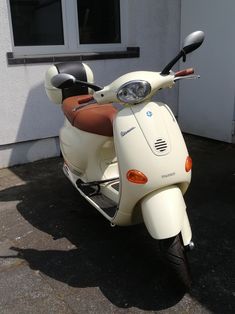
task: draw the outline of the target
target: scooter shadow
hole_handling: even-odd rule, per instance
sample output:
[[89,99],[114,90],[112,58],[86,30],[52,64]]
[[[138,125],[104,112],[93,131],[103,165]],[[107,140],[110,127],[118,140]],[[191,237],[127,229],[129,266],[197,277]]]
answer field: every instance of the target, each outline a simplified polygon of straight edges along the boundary
[[[177,289],[170,273],[161,260],[158,248],[158,243],[150,237],[143,225],[124,228],[111,228],[105,219],[80,197],[76,191],[68,182],[59,169],[62,161],[52,160],[45,166],[39,163],[28,165],[25,171],[22,166],[13,169],[16,174],[22,178],[27,178],[27,184],[20,186],[16,186],[0,192],[1,199],[5,201],[20,200],[16,208],[24,218],[28,222],[36,228],[52,236],[54,240],[65,238],[69,240],[73,245],[72,249],[68,249],[65,245],[56,250],[47,250],[47,245],[53,246],[52,238],[42,246],[46,250],[39,250],[36,245],[39,239],[35,239],[35,235],[31,234],[33,244],[29,245],[29,239],[22,239],[18,247],[11,248],[17,252],[17,257],[26,260],[31,268],[37,270],[54,280],[58,281],[65,284],[67,288],[73,287],[77,288],[98,287],[106,298],[113,304],[121,308],[136,307],[145,310],[159,310],[168,308],[179,302],[185,293]],[[46,168],[49,174],[45,175]],[[29,247],[23,249],[19,247]]]

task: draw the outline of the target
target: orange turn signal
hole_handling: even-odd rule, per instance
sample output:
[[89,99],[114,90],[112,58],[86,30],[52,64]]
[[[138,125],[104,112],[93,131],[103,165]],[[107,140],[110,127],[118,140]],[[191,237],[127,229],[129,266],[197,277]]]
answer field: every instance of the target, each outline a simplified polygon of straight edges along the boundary
[[133,169],[127,172],[126,176],[128,180],[129,181],[136,184],[146,184],[148,180],[148,178],[140,171]]
[[185,167],[186,172],[189,172],[192,168],[192,158],[189,156],[186,158]]

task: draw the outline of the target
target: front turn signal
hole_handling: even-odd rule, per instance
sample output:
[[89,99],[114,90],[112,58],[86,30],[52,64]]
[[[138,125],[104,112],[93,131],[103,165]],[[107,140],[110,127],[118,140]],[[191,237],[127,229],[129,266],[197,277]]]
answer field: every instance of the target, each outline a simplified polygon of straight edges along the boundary
[[146,184],[148,181],[148,179],[141,171],[133,169],[131,170],[129,170],[126,175],[128,181],[129,181],[136,184]]
[[192,158],[189,156],[186,158],[185,167],[186,172],[189,172],[192,168]]

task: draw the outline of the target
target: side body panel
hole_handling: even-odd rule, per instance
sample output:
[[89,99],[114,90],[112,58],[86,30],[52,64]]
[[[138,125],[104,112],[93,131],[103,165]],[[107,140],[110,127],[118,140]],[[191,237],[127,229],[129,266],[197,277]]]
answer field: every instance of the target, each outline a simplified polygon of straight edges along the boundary
[[60,132],[60,144],[63,157],[65,161],[73,172],[81,177],[85,181],[89,181],[102,180],[119,176],[118,172],[118,168],[114,146],[113,138],[94,134],[82,131],[72,126],[66,118],[65,123]]

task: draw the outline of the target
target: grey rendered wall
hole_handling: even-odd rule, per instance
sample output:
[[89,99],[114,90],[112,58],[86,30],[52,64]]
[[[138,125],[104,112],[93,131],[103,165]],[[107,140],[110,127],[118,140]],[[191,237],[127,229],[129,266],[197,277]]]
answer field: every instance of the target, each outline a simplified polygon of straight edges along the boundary
[[183,81],[180,83],[179,96],[179,121],[182,129],[186,132],[202,136],[227,142],[232,142],[234,139],[232,135],[233,131],[234,109],[234,93],[235,71],[235,42],[234,38],[235,22],[234,18],[235,14],[235,0],[229,0],[224,1],[216,0],[199,0],[195,1],[191,0],[182,0],[181,23],[181,36],[182,38],[188,33],[196,29],[204,30],[206,37],[203,46],[196,51],[188,60],[186,66],[195,66],[196,72],[202,76],[197,82]]
[[[12,45],[8,18],[7,1],[0,1],[0,40],[1,44],[0,57],[1,102],[0,109],[0,167],[6,167],[14,164],[18,164],[58,155],[59,151],[58,138],[59,129],[63,122],[63,117],[59,107],[50,103],[45,94],[43,84],[44,74],[50,64],[7,66],[6,53],[12,51]],[[109,60],[88,62],[94,73],[96,82],[101,85],[107,84],[119,76],[127,72],[137,70],[160,70],[179,49],[180,23],[180,0],[149,0],[145,1],[139,0],[129,0],[128,36],[128,46],[140,46],[140,58],[134,59]],[[169,92],[161,92],[159,97],[168,102],[175,113],[177,113],[177,99],[178,91],[176,89]]]

